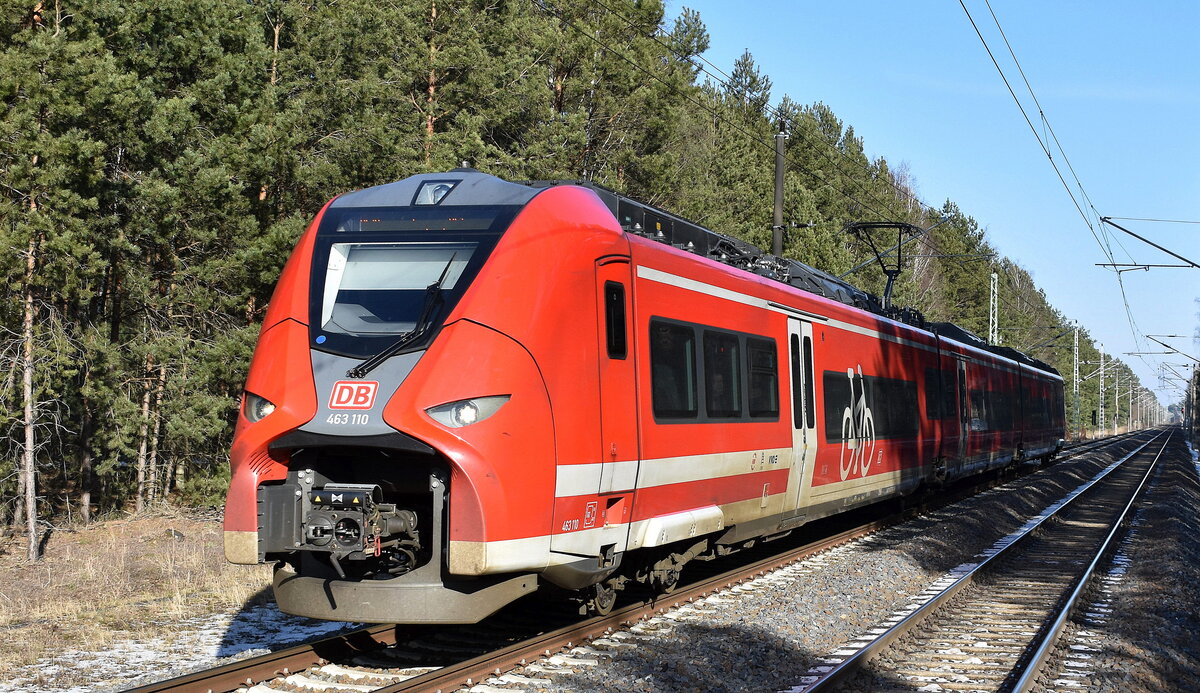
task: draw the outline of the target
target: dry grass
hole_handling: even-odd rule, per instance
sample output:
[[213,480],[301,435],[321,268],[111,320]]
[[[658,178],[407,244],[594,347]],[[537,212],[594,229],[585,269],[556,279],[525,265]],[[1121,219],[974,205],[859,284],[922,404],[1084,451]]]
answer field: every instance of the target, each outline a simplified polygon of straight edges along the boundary
[[207,613],[235,611],[248,604],[266,601],[271,572],[268,567],[233,566],[224,561],[220,520],[164,508],[129,519],[109,521],[58,531],[51,536],[42,560],[32,565],[25,560],[25,549],[20,537],[5,539],[0,545],[0,637],[7,643],[22,643],[22,647],[0,647],[0,676],[63,652],[96,650],[119,639],[171,639],[177,620]]

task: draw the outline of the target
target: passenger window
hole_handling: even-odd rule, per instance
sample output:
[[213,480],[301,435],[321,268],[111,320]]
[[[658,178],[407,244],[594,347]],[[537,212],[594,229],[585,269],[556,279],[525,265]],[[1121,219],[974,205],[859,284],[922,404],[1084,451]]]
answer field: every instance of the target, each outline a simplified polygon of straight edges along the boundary
[[754,417],[778,417],[779,411],[778,373],[775,341],[747,338],[747,345],[749,384],[749,416]]
[[705,331],[704,336],[706,411],[709,418],[736,418],[741,416],[741,395],[739,341],[738,336]]
[[941,382],[939,370],[926,368],[925,373],[925,395],[926,415],[929,420],[937,420],[946,418],[946,413],[942,411]]
[[697,417],[696,358],[695,334],[692,328],[658,321],[650,321],[650,339],[652,394],[652,404],[655,418],[693,418]]
[[960,417],[959,412],[958,401],[956,397],[956,393],[958,378],[958,370],[947,371],[943,369],[942,374],[942,385],[943,383],[941,406],[941,418],[947,420],[958,420]]
[[853,416],[855,400],[851,394],[862,396],[862,391],[858,389],[866,385],[862,381],[853,388],[859,391],[852,393],[851,383],[845,372],[823,371],[823,393],[825,438],[828,443],[834,444],[844,442],[843,421],[844,413],[849,405]]
[[988,431],[988,417],[985,404],[986,400],[985,392],[981,390],[971,390],[969,394],[970,404],[970,430],[975,431]]
[[606,341],[608,357],[615,359],[626,359],[627,353],[625,298],[625,289],[623,284],[609,281],[604,284],[604,296],[606,327]]

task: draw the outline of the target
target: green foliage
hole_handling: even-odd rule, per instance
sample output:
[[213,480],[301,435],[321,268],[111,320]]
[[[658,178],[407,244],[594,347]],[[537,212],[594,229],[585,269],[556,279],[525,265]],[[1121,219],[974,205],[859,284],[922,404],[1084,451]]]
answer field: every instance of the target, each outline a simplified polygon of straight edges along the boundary
[[223,505],[226,493],[232,476],[227,465],[217,465],[212,467],[201,470],[179,482],[177,487],[178,499],[183,504],[194,507],[206,507]]

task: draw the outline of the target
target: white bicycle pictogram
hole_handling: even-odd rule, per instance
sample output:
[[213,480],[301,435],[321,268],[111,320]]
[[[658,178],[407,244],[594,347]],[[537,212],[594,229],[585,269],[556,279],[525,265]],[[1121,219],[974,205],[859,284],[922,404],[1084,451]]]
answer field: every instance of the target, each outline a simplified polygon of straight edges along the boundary
[[864,379],[859,365],[856,372],[854,368],[847,368],[847,375],[850,382],[850,405],[844,409],[842,420],[842,435],[843,445],[841,449],[840,465],[841,479],[846,480],[852,472],[865,477],[874,454],[875,441],[873,417],[870,409],[867,405]]

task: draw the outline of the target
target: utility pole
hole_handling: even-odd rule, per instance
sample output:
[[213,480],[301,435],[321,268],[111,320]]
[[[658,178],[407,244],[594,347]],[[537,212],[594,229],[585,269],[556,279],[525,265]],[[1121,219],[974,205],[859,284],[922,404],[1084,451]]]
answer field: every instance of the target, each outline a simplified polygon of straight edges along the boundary
[[1073,385],[1074,407],[1074,416],[1073,427],[1078,438],[1082,437],[1080,414],[1080,400],[1079,385],[1080,381],[1079,372],[1079,329],[1077,321],[1074,330]]
[[993,345],[999,344],[998,320],[998,274],[992,271],[990,279],[990,298],[989,321],[989,343]]
[[775,175],[774,212],[772,232],[772,254],[778,257],[782,257],[783,251],[783,234],[784,230],[783,211],[785,152],[785,142],[787,135],[784,131],[784,123],[781,119],[779,126],[779,130],[775,136]]
[[1118,432],[1117,428],[1119,423],[1119,371],[1114,371],[1114,389],[1113,422],[1114,426],[1113,433],[1115,436]]

